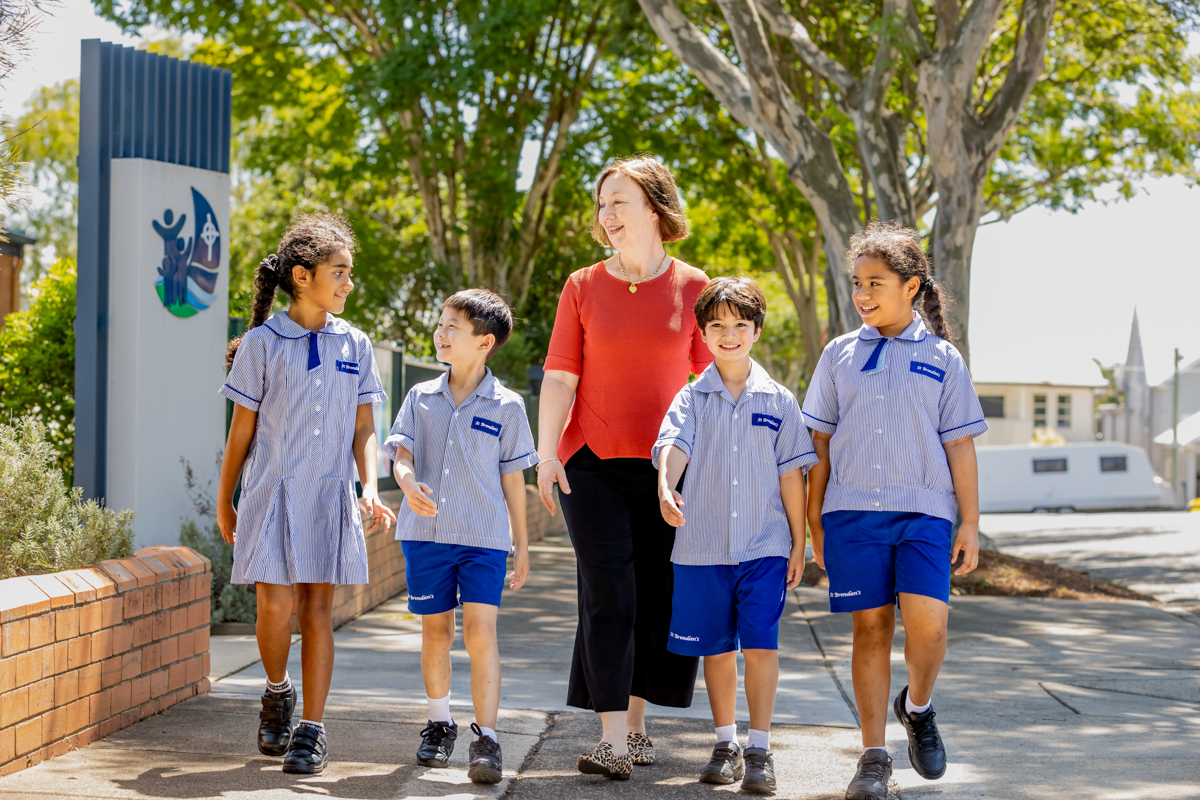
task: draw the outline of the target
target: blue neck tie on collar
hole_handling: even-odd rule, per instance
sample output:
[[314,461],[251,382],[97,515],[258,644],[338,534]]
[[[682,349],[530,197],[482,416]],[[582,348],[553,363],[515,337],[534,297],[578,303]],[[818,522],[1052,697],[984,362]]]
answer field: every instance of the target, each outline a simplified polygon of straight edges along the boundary
[[310,331],[309,336],[308,370],[310,371],[319,367],[321,363],[318,345],[318,334]]
[[886,368],[886,360],[885,351],[887,346],[891,340],[884,337],[875,347],[861,371],[870,374],[875,374],[882,371]]

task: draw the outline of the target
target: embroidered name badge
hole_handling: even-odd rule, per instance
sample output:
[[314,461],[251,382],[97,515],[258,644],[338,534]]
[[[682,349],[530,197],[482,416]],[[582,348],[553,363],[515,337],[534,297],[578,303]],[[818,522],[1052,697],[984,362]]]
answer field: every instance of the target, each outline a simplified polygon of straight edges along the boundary
[[752,426],[761,426],[770,428],[771,430],[778,431],[780,430],[782,419],[765,414],[755,413],[752,416]]
[[919,374],[932,378],[940,382],[944,382],[945,370],[922,362],[912,361],[910,364],[910,371]]
[[355,375],[359,375],[359,364],[356,362],[351,362],[338,360],[336,363],[336,367],[337,371],[344,372]]
[[502,429],[502,424],[484,418],[474,417],[471,424],[471,428],[494,436],[499,437]]

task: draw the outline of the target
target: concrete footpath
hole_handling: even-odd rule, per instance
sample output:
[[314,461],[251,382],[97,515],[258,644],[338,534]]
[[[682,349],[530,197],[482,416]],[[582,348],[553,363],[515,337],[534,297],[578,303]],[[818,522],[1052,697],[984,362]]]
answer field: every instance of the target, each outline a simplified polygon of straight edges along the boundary
[[[661,754],[657,766],[637,769],[631,782],[615,783],[577,774],[573,760],[600,736],[597,717],[563,706],[575,626],[575,570],[571,546],[561,537],[531,546],[533,569],[527,588],[506,595],[500,618],[500,645],[504,668],[502,709],[499,726],[507,779],[495,787],[474,786],[465,777],[468,736],[463,737],[448,769],[414,767],[413,754],[426,718],[419,664],[420,622],[406,613],[403,597],[395,599],[337,631],[337,660],[326,718],[333,760],[324,775],[308,778],[282,774],[278,760],[258,755],[254,741],[263,674],[252,637],[213,637],[212,691],[75,752],[0,780],[0,797],[149,798],[406,798],[554,800],[607,797],[699,798],[738,787],[713,788],[695,782],[714,739],[702,682],[691,710],[652,708],[648,730]],[[887,737],[896,763],[893,791],[897,798],[1115,798],[1171,800],[1200,797],[1200,626],[1139,603],[955,597],[951,617],[949,655],[934,699],[952,763],[945,778],[935,783],[919,779],[908,764],[900,725],[890,724]],[[780,784],[776,798],[841,799],[860,750],[850,673],[851,636],[848,616],[830,614],[823,591],[803,588],[790,600],[781,629],[781,682],[772,742]],[[454,654],[453,713],[463,730],[471,721],[468,662],[460,647]],[[893,658],[895,691],[905,683],[901,631]],[[298,641],[290,668],[294,681],[300,674]],[[745,740],[745,703],[739,712],[739,732]]]

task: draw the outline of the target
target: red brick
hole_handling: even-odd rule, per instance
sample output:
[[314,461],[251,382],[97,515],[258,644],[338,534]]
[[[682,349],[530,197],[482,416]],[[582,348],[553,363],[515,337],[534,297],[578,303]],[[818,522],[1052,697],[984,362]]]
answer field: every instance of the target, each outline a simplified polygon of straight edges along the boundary
[[182,688],[187,681],[187,669],[185,663],[181,662],[169,666],[169,681],[168,690],[174,691]]
[[160,645],[160,663],[165,666],[173,663],[179,659],[179,645],[180,637],[171,637],[162,641]]
[[79,636],[68,641],[68,669],[77,669],[91,662],[90,646],[91,640],[91,636]]
[[30,575],[28,579],[34,583],[46,595],[50,602],[50,608],[55,609],[74,605],[74,593],[71,588],[58,578],[57,574]]
[[161,584],[145,589],[146,594],[143,600],[143,614],[148,615],[154,614],[162,609],[162,597]]
[[52,709],[41,717],[42,725],[42,741],[44,745],[62,738],[67,732],[67,710],[64,706]]
[[177,637],[178,646],[177,659],[185,659],[192,656],[195,652],[194,648],[198,631],[187,633],[181,636]]
[[153,571],[157,578],[156,582],[160,582],[170,580],[176,577],[175,572],[175,568],[156,555],[151,554],[143,555],[139,555],[138,560],[147,568]]
[[202,694],[209,693],[211,689],[211,683],[209,677],[203,677],[200,681],[197,688],[197,693]]
[[186,669],[186,683],[191,684],[199,682],[204,676],[202,671],[203,663],[203,656],[190,659],[185,663]]
[[28,686],[29,715],[37,715],[45,712],[54,707],[54,678],[48,678]]
[[96,589],[89,582],[72,570],[58,572],[54,575],[74,593],[74,600],[77,605],[96,601]]
[[47,676],[64,672],[68,669],[69,655],[69,643],[66,641],[59,641],[52,646],[42,649],[48,653],[48,658],[44,659],[45,667],[45,675]]
[[140,650],[127,653],[122,656],[122,661],[121,680],[131,680],[142,674],[141,651]]
[[101,629],[91,635],[91,657],[93,661],[101,661],[108,658],[112,655],[112,632],[108,629]]
[[82,748],[94,743],[100,739],[99,725],[94,724],[79,732],[75,745],[76,748]]
[[160,612],[152,617],[153,623],[153,631],[152,636],[155,641],[159,641],[171,635],[171,631],[170,616],[169,612]]
[[12,760],[16,756],[15,747],[15,729],[11,728],[0,730],[0,764],[4,764]]
[[53,648],[42,648],[35,651],[28,651],[17,656],[15,660],[15,686],[21,686],[26,685],[42,679],[44,670],[43,660],[45,651],[51,651],[51,657]]
[[123,593],[137,587],[137,577],[116,560],[109,560],[100,563],[97,567],[101,573],[114,581],[118,594]]
[[79,625],[81,634],[90,634],[103,628],[102,610],[102,606],[101,602],[93,602],[79,608]]
[[131,698],[132,682],[122,682],[107,692],[111,696],[110,707],[110,712],[115,715],[123,712],[129,709],[131,705]]
[[114,716],[101,722],[99,730],[101,738],[108,736],[124,727],[123,719],[119,716]]
[[117,588],[116,584],[112,579],[97,568],[93,567],[86,567],[73,571],[78,575],[96,590],[96,598],[101,599],[113,596],[117,593]]
[[72,671],[54,677],[55,683],[55,705],[59,707],[63,707],[77,700],[79,696],[79,688],[78,671]]
[[151,686],[150,693],[152,698],[159,698],[169,690],[169,676],[167,670],[160,670],[150,675]]
[[77,701],[69,705],[66,710],[67,714],[67,733],[73,733],[87,727],[90,723],[90,701],[85,698]]
[[192,579],[193,583],[190,597],[192,601],[205,600],[211,600],[212,588],[211,573],[196,576]]
[[88,699],[90,706],[89,715],[93,724],[97,724],[102,721],[107,719],[111,714],[112,689],[92,694]]
[[79,689],[79,697],[85,697],[100,691],[102,687],[102,667],[101,663],[92,663],[83,667],[78,671]]
[[149,617],[143,617],[133,621],[133,636],[132,643],[134,648],[139,648],[153,640],[153,620]]
[[133,632],[133,628],[132,624],[123,624],[112,628],[112,645],[111,650],[113,655],[119,655],[129,650],[132,646]]
[[102,609],[102,627],[107,628],[120,624],[123,620],[123,615],[124,601],[121,596],[104,599],[101,603]]
[[158,669],[161,665],[161,645],[158,641],[147,645],[140,650],[141,660],[141,672],[148,673]]
[[135,709],[149,701],[150,697],[150,676],[142,676],[133,680],[131,688],[130,708]]
[[178,635],[188,630],[188,611],[186,607],[175,608],[170,611],[170,616],[171,622],[170,627],[172,635]]
[[126,620],[132,619],[142,615],[143,611],[143,603],[148,590],[142,589],[138,589],[126,593],[124,596],[124,602],[123,615]]
[[188,628],[193,629],[208,625],[209,624],[210,608],[209,602],[201,601],[188,606]]
[[29,648],[29,633],[30,627],[28,619],[22,619],[0,626],[0,653],[6,658],[25,651]]
[[161,610],[166,611],[172,609],[180,604],[180,594],[183,581],[172,581],[161,586]]
[[75,637],[79,635],[79,613],[78,608],[73,607],[61,609],[55,612],[56,630],[55,636],[57,641],[61,642]]
[[142,562],[142,559],[136,558],[115,559],[115,563],[123,567],[136,578],[138,588],[155,585],[159,579],[158,574]]
[[51,607],[51,599],[30,577],[18,577],[0,581],[0,622],[6,622],[49,611]]
[[53,614],[42,614],[29,618],[29,649],[35,649],[53,643],[55,639],[55,619]]
[[194,572],[203,572],[207,573],[211,572],[211,564],[208,558],[202,554],[190,548],[180,547],[179,549],[181,557],[188,561],[192,565]]
[[17,725],[15,735],[15,749],[18,756],[24,755],[41,747],[42,743],[42,722],[39,717]]
[[0,696],[0,727],[8,727],[29,716],[28,693],[28,687],[22,687]]
[[16,679],[16,659],[0,659],[0,694],[11,691],[17,686]]
[[211,674],[210,659],[210,653],[206,650],[203,654],[203,664],[202,671],[205,676]]
[[101,661],[101,684],[102,688],[107,688],[113,686],[121,681],[122,667],[122,656],[115,656]]

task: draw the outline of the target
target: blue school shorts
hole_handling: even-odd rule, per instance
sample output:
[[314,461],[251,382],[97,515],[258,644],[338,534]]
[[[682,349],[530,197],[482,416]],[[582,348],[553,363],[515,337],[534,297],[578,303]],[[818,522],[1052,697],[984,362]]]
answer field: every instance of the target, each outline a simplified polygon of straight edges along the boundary
[[453,609],[460,603],[479,603],[500,606],[507,568],[508,553],[502,550],[453,544],[418,541],[402,541],[402,550],[405,555],[409,612],[420,615],[437,614]]
[[887,511],[838,511],[823,514],[825,567],[828,575],[830,604],[832,612],[850,612],[892,605],[900,592],[931,597],[948,603],[951,571],[952,525],[948,520],[920,513]]
[[777,650],[780,619],[785,605],[788,558],[766,557],[731,565],[674,565],[674,586],[668,651],[685,656],[712,656],[743,649]]

